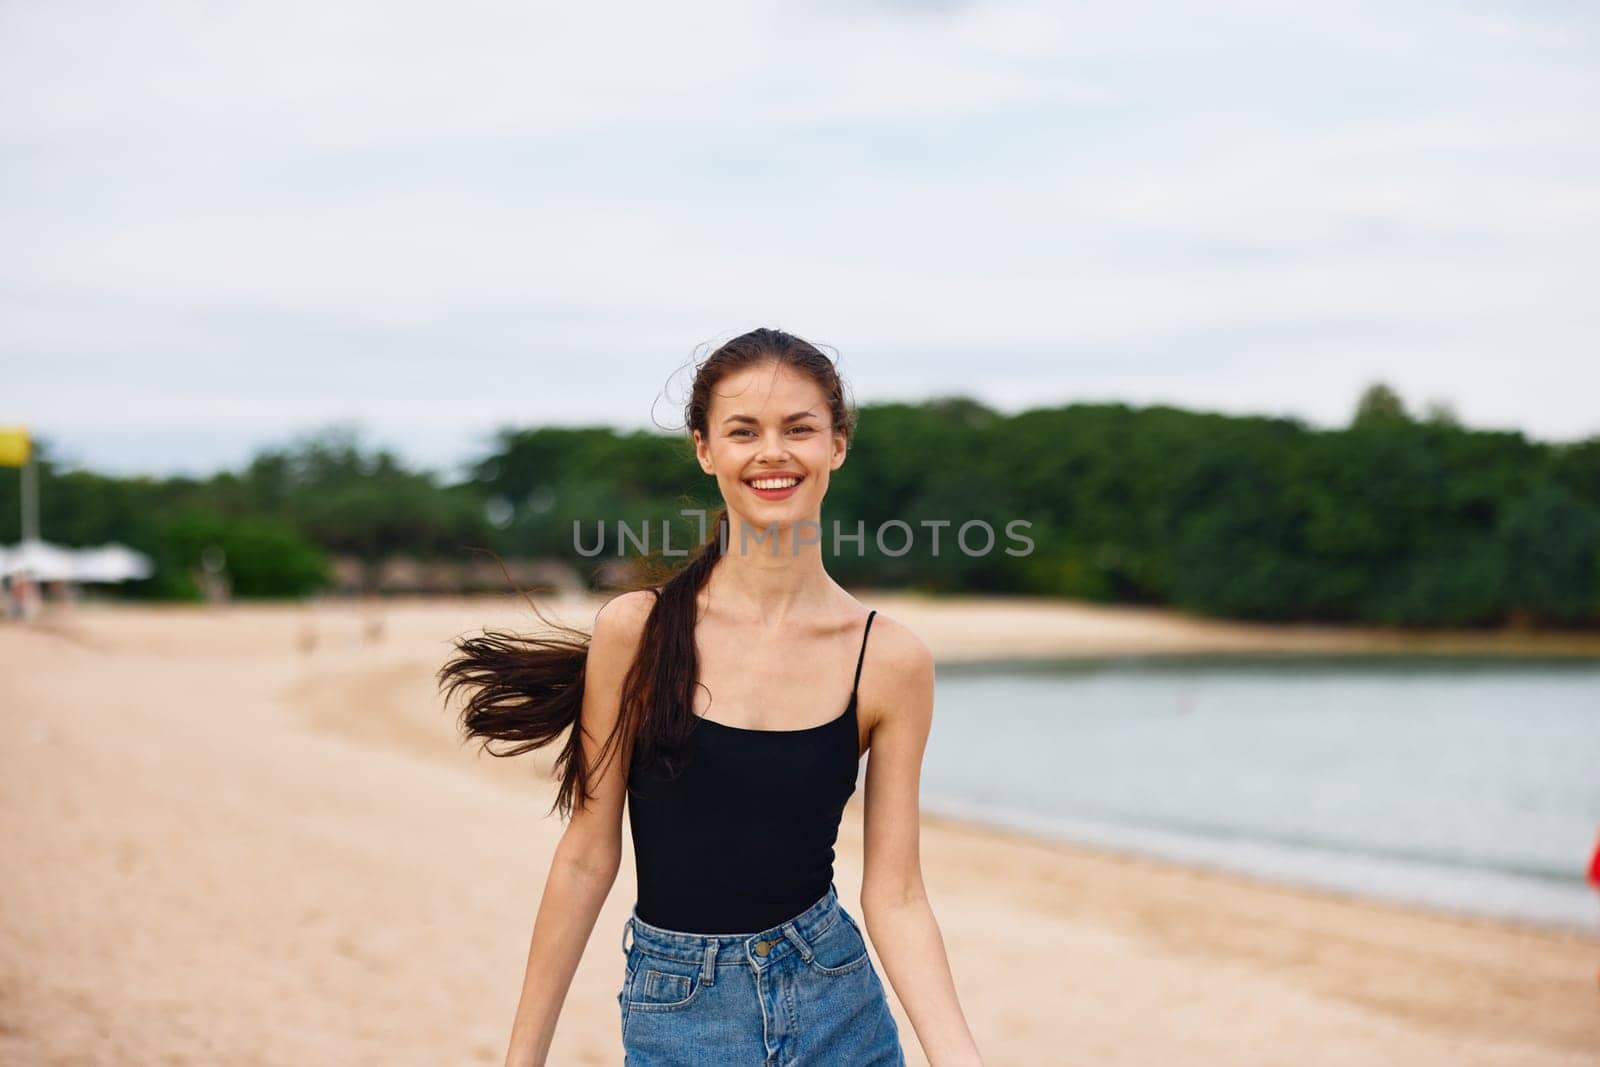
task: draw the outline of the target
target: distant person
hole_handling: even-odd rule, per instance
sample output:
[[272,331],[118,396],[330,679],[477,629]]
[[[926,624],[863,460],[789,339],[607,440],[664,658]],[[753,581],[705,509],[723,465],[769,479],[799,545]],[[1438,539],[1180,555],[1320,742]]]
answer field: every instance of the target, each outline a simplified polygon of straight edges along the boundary
[[314,653],[319,641],[318,628],[315,619],[307,618],[300,622],[297,637],[297,643],[301,652],[308,655]]
[[362,631],[364,643],[370,645],[382,643],[385,630],[385,621],[381,604],[376,596],[363,597],[362,610]]
[[856,787],[860,760],[869,747],[866,879],[859,893],[866,922],[890,973],[916,979],[895,987],[933,1064],[982,1063],[963,1015],[919,863],[918,783],[933,703],[933,662],[927,647],[904,625],[856,601],[825,569],[818,530],[830,477],[845,461],[855,416],[833,362],[812,344],[777,330],[759,329],[727,341],[698,366],[685,414],[701,472],[714,477],[723,502],[710,536],[669,580],[643,584],[602,606],[590,635],[573,628],[529,637],[493,631],[457,641],[460,654],[439,672],[448,696],[461,687],[472,693],[461,716],[467,736],[514,744],[500,755],[516,755],[564,738],[556,806],[571,816],[545,880],[506,1063],[511,1067],[545,1063],[563,998],[620,866],[624,806],[630,819],[638,882],[637,900],[621,932],[626,965],[617,999],[626,1062],[636,1065],[747,1065],[778,1062],[876,1067],[905,1064],[897,1027],[859,921],[841,904],[833,876],[834,845],[843,808]]
[[33,620],[39,615],[41,608],[41,596],[38,583],[27,573],[17,573],[12,580],[12,589],[15,602],[16,617],[25,622]]

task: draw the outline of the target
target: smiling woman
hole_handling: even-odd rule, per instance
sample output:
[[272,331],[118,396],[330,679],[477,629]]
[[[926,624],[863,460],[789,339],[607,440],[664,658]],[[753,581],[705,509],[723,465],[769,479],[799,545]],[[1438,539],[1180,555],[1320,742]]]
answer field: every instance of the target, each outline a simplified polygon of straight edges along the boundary
[[[870,931],[929,1059],[942,1064],[982,1062],[962,1014],[920,869],[918,782],[932,717],[934,668],[926,645],[897,621],[868,609],[828,576],[814,536],[831,474],[845,462],[855,416],[833,362],[810,343],[781,331],[761,328],[724,343],[698,366],[685,414],[696,460],[725,500],[709,540],[670,578],[622,593],[600,609],[591,637],[570,628],[529,636],[499,632],[463,639],[439,675],[448,693],[471,692],[460,718],[466,735],[511,745],[495,755],[523,753],[565,736],[556,805],[571,816],[552,864],[535,926],[507,1063],[542,1064],[570,981],[620,866],[623,809],[630,822],[638,879],[636,903],[623,930],[624,974],[617,1001],[628,1064],[903,1064],[899,1030],[864,937]],[[869,749],[865,813],[867,853],[861,896],[866,932],[840,901],[832,873],[839,822]],[[752,552],[744,535],[754,526],[762,531]]]

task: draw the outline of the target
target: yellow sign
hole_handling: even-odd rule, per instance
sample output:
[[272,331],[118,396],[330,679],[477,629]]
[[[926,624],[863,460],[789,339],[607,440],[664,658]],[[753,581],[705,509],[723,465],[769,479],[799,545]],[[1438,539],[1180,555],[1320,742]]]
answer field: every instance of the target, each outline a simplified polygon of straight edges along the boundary
[[0,467],[21,467],[27,464],[30,454],[30,437],[25,429],[13,427],[0,427]]

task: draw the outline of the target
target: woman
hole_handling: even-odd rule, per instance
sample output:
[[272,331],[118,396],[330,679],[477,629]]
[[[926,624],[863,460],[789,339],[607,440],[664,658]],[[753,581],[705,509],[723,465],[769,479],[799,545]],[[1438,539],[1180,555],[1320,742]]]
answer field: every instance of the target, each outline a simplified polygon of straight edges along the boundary
[[828,576],[821,555],[820,512],[831,474],[843,464],[855,418],[833,363],[811,344],[780,331],[761,328],[726,342],[698,366],[685,417],[702,471],[715,477],[725,503],[706,542],[672,578],[618,595],[600,609],[590,637],[579,630],[529,637],[493,632],[457,642],[460,654],[440,671],[447,690],[474,689],[461,716],[467,735],[516,743],[496,755],[516,755],[571,733],[555,766],[562,780],[555,805],[571,816],[551,865],[535,924],[507,1064],[543,1064],[567,988],[621,864],[621,818],[626,795],[638,878],[637,901],[623,929],[624,981],[617,998],[628,1065],[883,1065],[904,1063],[898,1032],[858,921],[841,906],[832,877],[836,832],[862,757],[871,749],[865,788],[865,872],[860,896],[865,926],[932,1065],[981,1063],[959,1005],[939,929],[924,890],[919,861],[919,777],[932,716],[934,669],[927,646],[895,620],[865,608]]

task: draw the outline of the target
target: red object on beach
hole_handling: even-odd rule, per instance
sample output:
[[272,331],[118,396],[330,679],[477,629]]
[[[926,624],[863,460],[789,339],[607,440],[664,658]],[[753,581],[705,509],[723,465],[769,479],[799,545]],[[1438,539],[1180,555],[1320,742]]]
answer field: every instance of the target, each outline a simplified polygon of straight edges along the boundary
[[1595,849],[1587,872],[1587,879],[1596,889],[1600,891],[1600,838],[1597,838]]
[[1597,839],[1596,845],[1587,874],[1588,881],[1598,889],[1600,889],[1600,839]]

